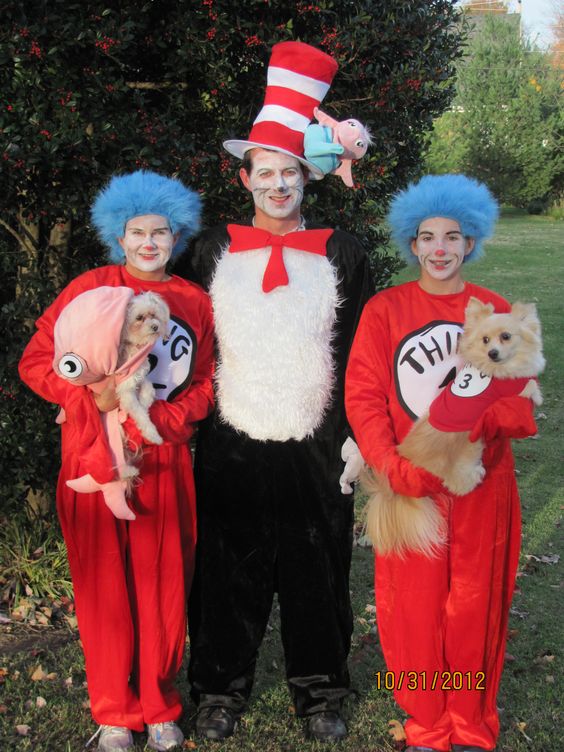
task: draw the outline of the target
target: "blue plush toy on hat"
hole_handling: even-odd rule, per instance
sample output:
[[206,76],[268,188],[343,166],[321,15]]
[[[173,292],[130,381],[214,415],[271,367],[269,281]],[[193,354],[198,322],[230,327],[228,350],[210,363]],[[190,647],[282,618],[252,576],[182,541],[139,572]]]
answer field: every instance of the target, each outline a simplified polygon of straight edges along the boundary
[[117,239],[124,236],[126,223],[132,218],[150,214],[163,216],[168,220],[171,232],[180,234],[172,250],[172,258],[184,250],[189,239],[199,231],[201,203],[198,193],[188,188],[179,180],[163,176],[153,172],[140,170],[133,173],[113,177],[107,186],[97,196],[91,210],[92,221],[102,242],[109,248],[110,258],[115,264],[123,261],[123,251]]
[[417,236],[418,227],[424,220],[436,217],[443,217],[457,221],[464,237],[475,239],[474,249],[464,258],[465,262],[476,260],[483,255],[483,241],[493,234],[499,211],[497,202],[485,185],[464,175],[447,174],[425,176],[417,183],[413,183],[394,197],[391,203],[388,216],[392,239],[398,247],[404,260],[414,264],[417,260],[411,249],[411,243]]

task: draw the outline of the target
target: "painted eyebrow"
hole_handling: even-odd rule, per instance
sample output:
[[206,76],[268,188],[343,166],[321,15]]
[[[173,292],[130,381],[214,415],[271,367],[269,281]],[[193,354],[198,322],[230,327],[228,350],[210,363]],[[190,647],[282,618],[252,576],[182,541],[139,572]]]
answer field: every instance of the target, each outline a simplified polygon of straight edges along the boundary
[[[164,230],[169,230],[171,229],[167,226],[163,226],[161,227],[157,227],[150,231],[153,232]],[[130,227],[129,230],[132,231],[145,232],[149,232],[142,228],[136,227]]]
[[[418,232],[417,237],[421,236],[422,235],[428,235],[432,236],[436,233],[430,230],[423,230]],[[462,232],[457,230],[447,231],[446,235],[462,235]]]

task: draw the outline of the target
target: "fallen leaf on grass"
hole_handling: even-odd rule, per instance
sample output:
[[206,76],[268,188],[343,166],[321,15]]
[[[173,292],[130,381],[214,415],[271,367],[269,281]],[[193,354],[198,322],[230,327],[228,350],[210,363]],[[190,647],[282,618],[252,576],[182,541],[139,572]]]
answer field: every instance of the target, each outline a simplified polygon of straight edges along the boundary
[[376,612],[376,606],[371,604],[367,604],[365,607],[365,612],[375,614]]
[[507,630],[507,640],[510,641],[514,639],[519,633],[519,631],[520,630],[511,628]]
[[525,558],[529,561],[534,561],[542,563],[551,564],[555,564],[559,562],[560,558],[559,554],[542,555],[539,557],[535,555],[529,554],[531,555],[525,555]]
[[516,726],[518,730],[524,737],[528,742],[532,742],[533,741],[525,732],[526,726],[527,728],[527,723],[523,722],[517,722]]
[[553,684],[555,683],[555,679],[553,675],[546,675],[545,678],[546,683]]
[[2,704],[0,704],[0,714],[4,714],[7,713],[8,709],[6,705]]
[[510,614],[517,616],[522,619],[523,619],[527,618],[529,614],[525,611],[521,611],[515,608],[511,608],[510,610]]
[[555,659],[554,655],[550,653],[545,653],[539,656],[538,656],[534,659],[534,663],[539,664],[549,664],[549,665],[553,663]]
[[72,677],[69,677],[64,680],[64,682],[65,686],[70,687],[73,685],[73,681]]
[[45,679],[47,675],[44,671],[41,665],[38,665],[32,672],[30,677],[32,681],[41,681]]
[[24,621],[33,610],[32,604],[26,599],[21,599],[17,607],[11,611],[11,616],[12,620],[17,621]]
[[30,677],[32,681],[41,681],[45,680],[49,681],[53,680],[57,678],[57,672],[45,673],[41,665],[38,665],[32,673]]
[[197,743],[192,740],[185,740],[183,745],[185,749],[197,749]]
[[27,736],[32,728],[28,725],[24,724],[20,724],[15,727],[18,734],[19,735],[23,736]]
[[394,741],[402,741],[406,739],[405,731],[402,723],[395,719],[393,719],[388,722],[389,729],[388,731],[389,735],[393,737]]
[[36,707],[41,708],[46,707],[47,703],[46,699],[41,696],[38,696],[35,703]]
[[506,651],[504,659],[506,663],[507,662],[511,662],[516,660],[515,656],[507,652]]
[[85,709],[90,709],[90,700],[88,699],[82,703],[82,707]]

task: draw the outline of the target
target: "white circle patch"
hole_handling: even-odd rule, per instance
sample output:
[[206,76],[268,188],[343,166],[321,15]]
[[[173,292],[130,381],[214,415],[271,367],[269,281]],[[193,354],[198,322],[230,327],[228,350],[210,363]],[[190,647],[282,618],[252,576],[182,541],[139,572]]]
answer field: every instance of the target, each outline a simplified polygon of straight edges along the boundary
[[188,386],[192,378],[195,361],[197,346],[195,334],[189,325],[181,319],[175,316],[171,316],[170,323],[170,336],[165,343],[161,338],[155,344],[148,357],[151,368],[148,376],[155,389],[157,399],[172,401],[177,394]]
[[491,382],[491,377],[483,374],[473,366],[466,364],[457,375],[455,380],[452,385],[451,390],[453,394],[459,397],[474,397],[484,392]]
[[455,322],[433,321],[421,328],[408,334],[400,343],[395,353],[394,372],[398,399],[411,418],[416,419],[424,413],[440,391],[454,379],[459,368],[464,364],[458,353],[458,342],[462,333],[462,326]]

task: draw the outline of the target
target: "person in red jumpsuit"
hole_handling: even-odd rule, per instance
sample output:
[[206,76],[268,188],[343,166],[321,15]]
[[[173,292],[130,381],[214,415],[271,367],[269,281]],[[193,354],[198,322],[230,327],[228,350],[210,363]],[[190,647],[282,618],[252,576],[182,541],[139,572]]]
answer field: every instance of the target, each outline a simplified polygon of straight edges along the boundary
[[473,429],[473,440],[481,436],[486,442],[483,460],[487,473],[481,485],[462,498],[449,495],[437,478],[400,457],[396,450],[415,420],[452,379],[463,364],[456,350],[470,296],[494,305],[496,312],[508,312],[510,304],[497,294],[462,279],[462,264],[481,256],[483,240],[493,232],[498,206],[484,185],[461,175],[426,176],[394,197],[389,215],[392,236],[407,261],[419,263],[419,279],[378,293],[365,306],[352,347],[346,373],[346,412],[357,442],[367,464],[386,474],[394,491],[411,497],[434,496],[447,521],[448,541],[441,554],[430,558],[420,553],[376,555],[375,587],[379,635],[396,700],[409,717],[404,725],[408,750],[469,752],[494,749],[499,731],[496,697],[503,667],[507,625],[520,547],[520,507],[509,438],[536,434],[530,399],[506,396],[487,409]]
[[[192,581],[196,535],[195,495],[189,441],[195,425],[212,410],[213,326],[210,298],[199,286],[167,273],[168,258],[183,250],[189,237],[198,230],[200,198],[179,181],[142,171],[114,178],[97,197],[92,210],[93,223],[116,264],[88,271],[71,282],[37,321],[37,330],[23,354],[19,367],[21,378],[40,396],[63,407],[66,418],[62,425],[62,463],[57,490],[57,508],[68,552],[80,635],[84,652],[92,715],[99,725],[98,750],[126,750],[133,746],[132,731],[143,731],[147,725],[149,747],[158,751],[180,746],[184,738],[176,723],[182,712],[181,698],[174,684],[183,657],[186,631],[186,598]],[[64,482],[88,472],[100,483],[115,481],[100,415],[118,406],[113,379],[100,395],[61,379],[53,369],[55,321],[66,305],[83,292],[102,286],[125,286],[139,293],[150,290],[161,295],[171,309],[170,338],[158,341],[149,355],[152,382],[158,397],[150,409],[150,417],[164,441],[162,445],[145,444],[131,418],[123,424],[127,435],[136,445],[143,444],[139,483],[135,484],[128,503],[137,518],[130,522],[114,517],[99,493],[75,493]]]

